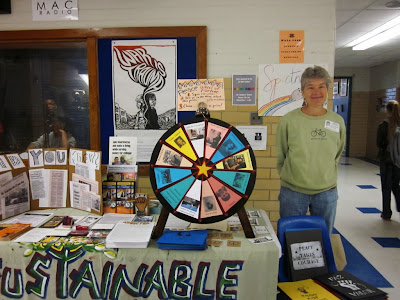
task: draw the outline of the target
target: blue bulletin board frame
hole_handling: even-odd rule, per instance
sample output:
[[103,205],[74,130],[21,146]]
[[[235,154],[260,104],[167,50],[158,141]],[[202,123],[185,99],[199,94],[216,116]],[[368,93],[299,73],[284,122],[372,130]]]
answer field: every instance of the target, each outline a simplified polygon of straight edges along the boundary
[[[112,49],[111,44],[113,40],[123,40],[164,39],[168,39],[162,36],[162,38],[116,38],[98,39],[98,57],[99,91],[100,119],[101,144],[102,158],[102,164],[108,164],[109,152],[109,137],[114,136],[113,119],[113,104],[112,81]],[[197,78],[198,72],[198,68],[197,37],[167,37],[170,39],[177,39],[177,75],[178,79],[186,79]],[[178,122],[194,117],[194,111],[186,111],[184,112],[178,112]]]

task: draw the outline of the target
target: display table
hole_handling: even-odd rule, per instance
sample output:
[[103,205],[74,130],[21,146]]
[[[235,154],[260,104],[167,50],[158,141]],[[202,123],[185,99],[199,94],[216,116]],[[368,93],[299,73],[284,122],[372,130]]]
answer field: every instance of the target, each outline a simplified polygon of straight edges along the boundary
[[[104,249],[90,249],[90,246],[58,244],[47,245],[29,244],[22,244],[11,242],[0,242],[1,298],[36,299],[140,299],[144,298],[155,299],[275,299],[280,251],[279,243],[264,211],[260,211],[262,216],[258,225],[267,225],[275,241],[254,244],[247,240],[242,232],[233,233],[231,241],[240,242],[240,247],[227,246],[227,240],[221,239],[222,243],[220,247],[210,246],[204,251],[158,250],[155,241],[150,241],[147,249],[121,249],[115,252],[115,257]],[[86,215],[86,212],[72,209],[58,209],[53,212],[58,215]]]

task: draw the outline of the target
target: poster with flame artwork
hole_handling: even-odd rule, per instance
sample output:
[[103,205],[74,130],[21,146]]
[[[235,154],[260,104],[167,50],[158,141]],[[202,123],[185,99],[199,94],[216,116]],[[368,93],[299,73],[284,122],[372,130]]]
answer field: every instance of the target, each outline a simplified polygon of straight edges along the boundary
[[[177,69],[177,40],[173,39],[166,40],[112,40],[112,66],[114,134],[116,136],[135,136],[142,141],[144,147],[154,148],[155,142],[165,131],[176,123],[176,91]],[[141,144],[138,144],[138,152],[152,152],[145,148],[140,150]],[[141,161],[139,156],[137,161]]]

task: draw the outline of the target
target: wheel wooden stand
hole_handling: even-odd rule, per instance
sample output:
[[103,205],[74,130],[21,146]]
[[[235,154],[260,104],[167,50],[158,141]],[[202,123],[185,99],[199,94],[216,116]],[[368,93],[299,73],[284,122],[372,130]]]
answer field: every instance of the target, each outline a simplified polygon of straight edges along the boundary
[[[152,239],[158,239],[163,234],[167,220],[169,215],[169,210],[164,207],[162,207],[162,209],[158,219],[157,223],[153,232]],[[244,207],[241,207],[237,212],[244,232],[247,239],[248,238],[255,238],[255,236],[251,227],[251,225]]]

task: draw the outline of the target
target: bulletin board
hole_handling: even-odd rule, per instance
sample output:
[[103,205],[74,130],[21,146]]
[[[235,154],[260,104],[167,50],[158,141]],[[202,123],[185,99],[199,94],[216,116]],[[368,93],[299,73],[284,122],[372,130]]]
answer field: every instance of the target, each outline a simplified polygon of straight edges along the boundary
[[[177,39],[177,79],[206,78],[206,55],[204,52],[206,45],[204,26],[202,36],[193,34],[188,36],[181,36],[177,31],[175,37],[169,33],[168,37],[164,34],[159,35],[153,34],[148,36],[128,38],[126,37],[121,37],[98,39],[98,64],[99,86],[100,121],[102,160],[102,164],[108,164],[108,153],[109,137],[114,136],[113,121],[113,102],[112,79],[112,59],[111,44],[113,40],[121,40],[125,39],[129,40],[158,39]],[[193,110],[188,112],[178,112],[178,121],[184,120],[195,116]]]

